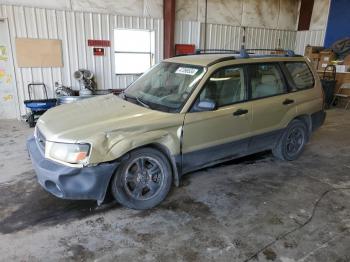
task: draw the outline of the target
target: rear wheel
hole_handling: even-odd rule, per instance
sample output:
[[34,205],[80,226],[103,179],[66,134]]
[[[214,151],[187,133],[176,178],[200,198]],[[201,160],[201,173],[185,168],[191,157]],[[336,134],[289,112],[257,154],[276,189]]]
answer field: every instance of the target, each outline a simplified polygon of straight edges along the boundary
[[290,123],[275,147],[272,151],[274,156],[282,160],[286,160],[291,161],[296,159],[300,156],[304,149],[304,147],[307,141],[308,135],[306,125],[302,121],[295,119]]
[[153,207],[160,203],[165,198],[169,191],[172,183],[172,173],[170,164],[167,158],[160,152],[152,148],[142,148],[131,152],[128,158],[122,161],[112,181],[112,194],[117,201],[124,206],[135,209],[148,209]]

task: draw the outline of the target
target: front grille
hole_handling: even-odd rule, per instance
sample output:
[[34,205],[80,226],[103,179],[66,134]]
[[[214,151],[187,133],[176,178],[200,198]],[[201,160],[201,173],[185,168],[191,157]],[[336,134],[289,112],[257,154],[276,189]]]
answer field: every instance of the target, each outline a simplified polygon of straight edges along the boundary
[[41,133],[39,129],[37,129],[36,134],[36,139],[37,143],[42,151],[45,152],[45,148],[46,140],[45,136]]

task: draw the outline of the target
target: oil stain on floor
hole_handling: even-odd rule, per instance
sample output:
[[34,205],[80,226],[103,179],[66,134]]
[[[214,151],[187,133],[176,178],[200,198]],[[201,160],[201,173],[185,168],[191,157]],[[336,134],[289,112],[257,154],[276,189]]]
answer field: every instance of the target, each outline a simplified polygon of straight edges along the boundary
[[5,234],[13,233],[31,227],[39,225],[44,226],[56,225],[63,223],[68,223],[72,220],[79,219],[103,212],[111,208],[110,205],[99,207],[96,205],[96,201],[74,201],[58,199],[44,190],[37,182],[33,172],[27,172],[22,174],[22,179],[16,182],[1,184],[0,187],[1,196],[0,201],[0,210],[2,210],[0,218],[0,233]]

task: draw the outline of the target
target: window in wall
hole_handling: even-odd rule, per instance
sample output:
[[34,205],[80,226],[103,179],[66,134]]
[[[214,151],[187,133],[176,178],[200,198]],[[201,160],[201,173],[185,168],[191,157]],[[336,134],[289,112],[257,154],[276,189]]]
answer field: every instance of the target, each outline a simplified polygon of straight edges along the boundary
[[228,67],[226,68],[220,69],[212,75],[206,83],[199,97],[199,101],[211,100],[215,102],[217,107],[220,107],[236,103],[242,101],[246,99],[246,92],[244,78],[244,74],[243,67]]
[[279,68],[276,64],[254,64],[249,66],[249,72],[251,80],[251,93],[253,99],[257,98],[266,97],[272,96],[285,93],[286,91]]
[[155,35],[154,31],[146,30],[122,29],[114,29],[114,40],[115,62],[115,74],[139,74],[143,73],[152,66],[155,62]]
[[312,74],[307,64],[303,62],[288,62],[286,63],[285,64],[287,69],[291,76],[293,82],[292,85],[293,91],[297,90],[301,90],[311,88],[314,86],[314,79]]

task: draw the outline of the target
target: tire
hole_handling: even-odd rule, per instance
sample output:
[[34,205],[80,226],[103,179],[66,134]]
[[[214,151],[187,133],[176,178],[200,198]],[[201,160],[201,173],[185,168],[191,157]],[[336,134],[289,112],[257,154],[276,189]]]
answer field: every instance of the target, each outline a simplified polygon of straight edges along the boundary
[[28,118],[28,121],[27,119],[30,128],[36,127],[35,126],[35,122],[34,115],[32,112]]
[[307,126],[300,120],[294,119],[296,120],[291,121],[279,140],[275,147],[273,148],[272,152],[275,157],[281,160],[292,161],[297,159],[301,155],[308,140],[308,135]]
[[112,180],[111,190],[114,197],[120,204],[126,207],[140,210],[152,208],[164,200],[170,190],[172,182],[172,171],[171,166],[166,156],[159,151],[152,148],[142,148],[130,152],[121,162]]

